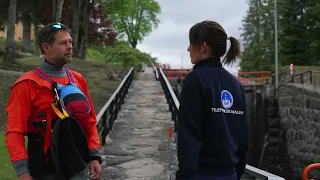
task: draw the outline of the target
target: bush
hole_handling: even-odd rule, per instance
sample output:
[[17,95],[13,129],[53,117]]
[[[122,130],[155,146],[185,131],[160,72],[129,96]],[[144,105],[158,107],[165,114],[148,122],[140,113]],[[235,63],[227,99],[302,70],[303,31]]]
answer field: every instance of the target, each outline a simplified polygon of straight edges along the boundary
[[153,64],[152,63],[153,58],[148,54],[142,52],[137,49],[132,48],[127,45],[128,44],[122,43],[118,43],[120,44],[117,44],[113,47],[106,47],[104,52],[105,56],[106,63],[116,65],[114,66],[119,66],[127,68],[133,66],[137,69],[141,69],[142,67],[142,63],[144,63],[147,65]]

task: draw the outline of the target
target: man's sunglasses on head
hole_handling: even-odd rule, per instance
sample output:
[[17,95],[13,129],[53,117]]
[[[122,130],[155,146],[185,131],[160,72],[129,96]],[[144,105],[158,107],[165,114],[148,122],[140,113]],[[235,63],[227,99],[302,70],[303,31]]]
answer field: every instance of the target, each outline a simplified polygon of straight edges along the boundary
[[57,24],[53,24],[51,27],[49,33],[48,31],[48,35],[47,42],[49,42],[49,38],[51,37],[52,32],[54,32],[59,29],[66,28],[64,27],[66,26],[61,23],[55,23]]

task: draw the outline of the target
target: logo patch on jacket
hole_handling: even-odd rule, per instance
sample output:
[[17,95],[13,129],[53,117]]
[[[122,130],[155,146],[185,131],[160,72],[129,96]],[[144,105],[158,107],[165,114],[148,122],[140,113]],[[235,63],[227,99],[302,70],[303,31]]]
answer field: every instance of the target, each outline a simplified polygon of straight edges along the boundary
[[234,100],[232,94],[227,90],[223,90],[221,93],[221,101],[222,107],[217,107],[211,108],[211,111],[214,113],[224,113],[229,114],[244,115],[244,111],[238,110],[229,109],[233,106]]
[[223,90],[221,93],[221,98],[222,106],[227,109],[231,108],[233,104],[233,97],[231,93],[227,90]]

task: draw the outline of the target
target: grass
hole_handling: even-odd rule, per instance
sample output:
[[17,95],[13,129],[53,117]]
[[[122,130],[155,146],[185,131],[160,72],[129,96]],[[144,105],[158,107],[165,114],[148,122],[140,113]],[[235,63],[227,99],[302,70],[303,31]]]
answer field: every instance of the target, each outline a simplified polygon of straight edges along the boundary
[[0,161],[0,179],[3,180],[10,180],[17,179],[17,177],[14,170],[12,165],[11,162],[10,157],[9,159],[7,148],[5,146],[5,138],[4,134],[1,134],[0,137],[0,154],[1,152]]

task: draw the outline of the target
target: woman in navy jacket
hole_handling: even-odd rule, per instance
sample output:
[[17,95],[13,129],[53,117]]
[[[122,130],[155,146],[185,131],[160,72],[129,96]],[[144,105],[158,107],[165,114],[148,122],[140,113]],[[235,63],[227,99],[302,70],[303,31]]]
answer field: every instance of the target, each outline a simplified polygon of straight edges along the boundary
[[[177,141],[179,169],[176,173],[176,180],[188,179],[218,180],[235,180],[240,179],[245,169],[249,137],[248,126],[246,116],[246,104],[244,90],[242,84],[231,74],[223,68],[221,63],[228,64],[235,62],[240,53],[240,44],[234,37],[228,37],[224,30],[217,22],[209,21],[204,21],[194,25],[190,30],[189,35],[190,44],[188,48],[190,55],[192,64],[195,64],[193,70],[187,75],[181,92],[177,131]],[[226,48],[228,39],[231,44],[229,51],[226,54]],[[220,58],[225,55],[222,63]]]

